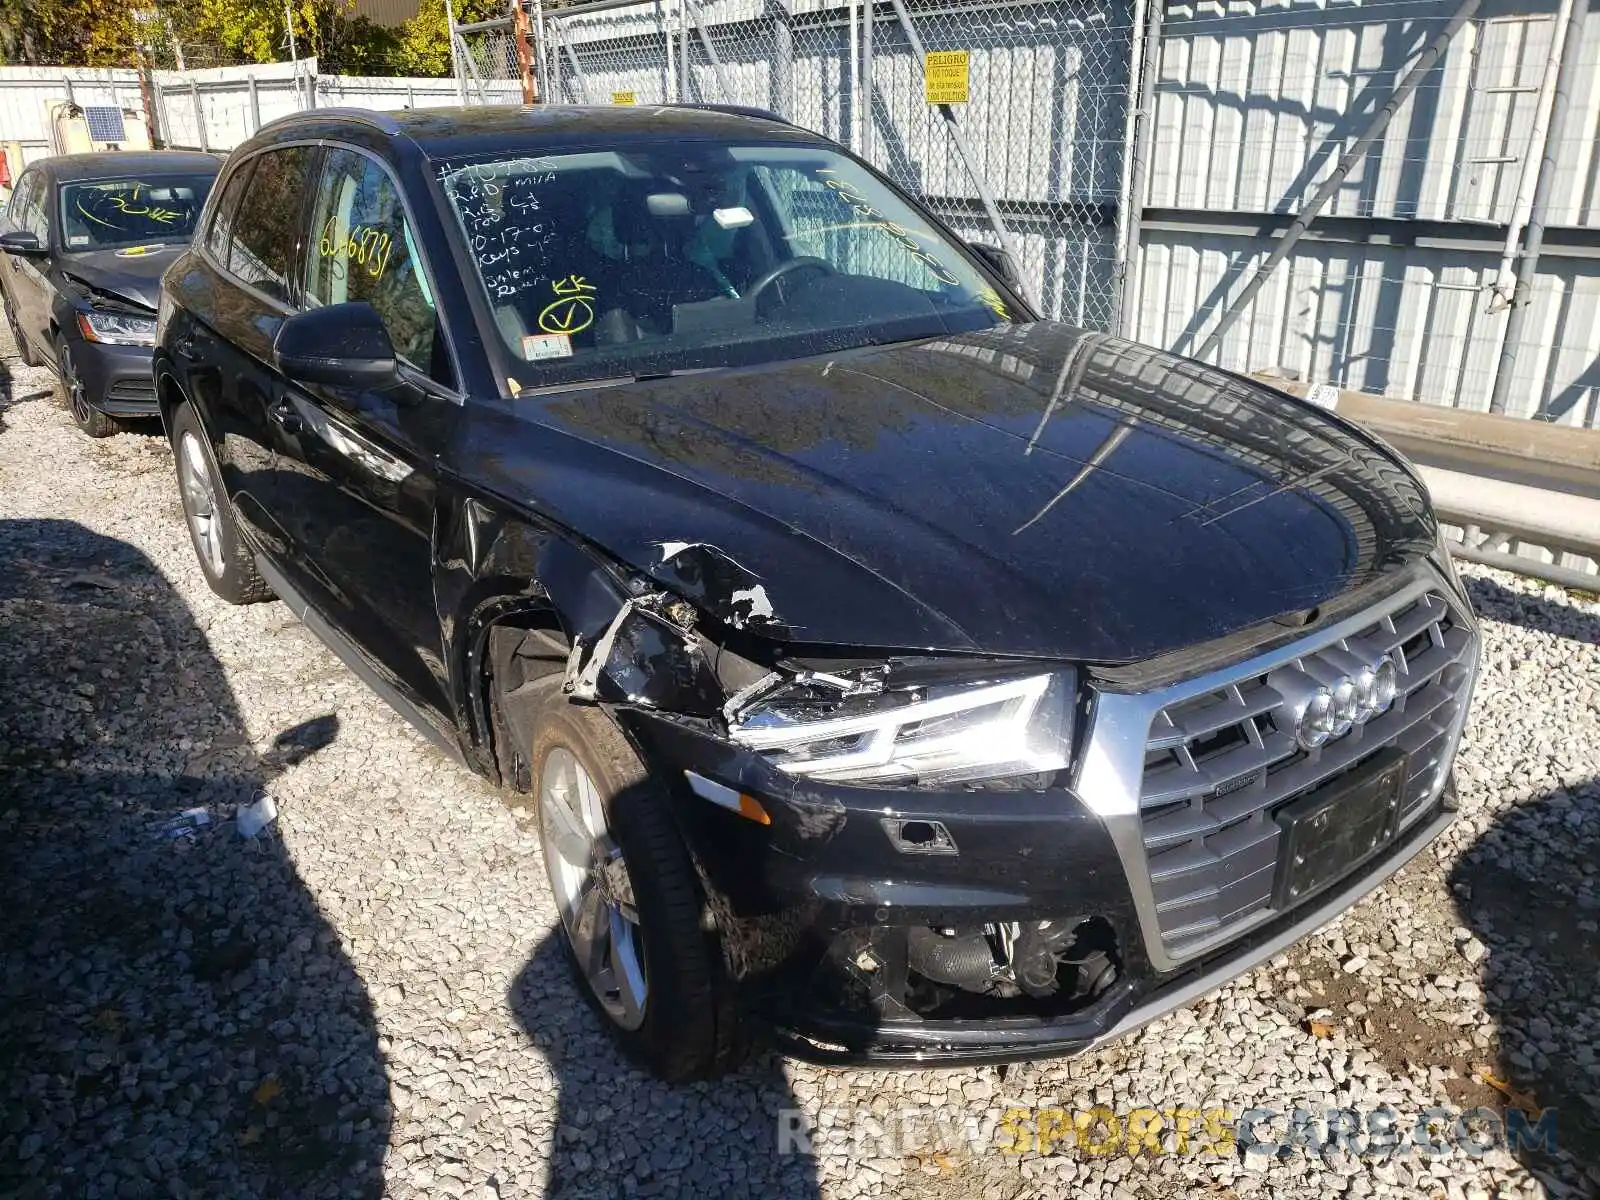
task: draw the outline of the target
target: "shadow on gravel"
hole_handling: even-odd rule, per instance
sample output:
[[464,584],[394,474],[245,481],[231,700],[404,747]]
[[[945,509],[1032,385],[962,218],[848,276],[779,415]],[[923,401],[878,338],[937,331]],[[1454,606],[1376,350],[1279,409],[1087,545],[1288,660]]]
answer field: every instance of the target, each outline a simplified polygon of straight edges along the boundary
[[1486,950],[1481,966],[1485,1006],[1499,1026],[1499,1063],[1491,1064],[1509,1106],[1528,1112],[1528,1132],[1518,1156],[1531,1168],[1559,1176],[1568,1173],[1540,1148],[1539,1110],[1555,1110],[1551,1128],[1557,1147],[1590,1173],[1584,1196],[1600,1195],[1600,778],[1546,793],[1503,813],[1455,863],[1449,879],[1461,921]]
[[[0,356],[0,433],[6,430],[6,412],[11,408],[28,401],[48,398],[55,394],[54,387],[40,388],[17,394],[18,381],[14,369],[21,361],[11,356]],[[4,335],[4,327],[0,324],[0,351],[10,346],[8,335]]]
[[1600,645],[1600,616],[1591,615],[1569,603],[1516,592],[1486,576],[1473,575],[1462,578],[1479,618],[1495,620],[1593,645]]
[[8,1196],[376,1197],[391,1119],[385,1073],[370,1002],[333,932],[271,829],[245,840],[233,824],[236,805],[253,801],[276,774],[332,742],[339,732],[333,715],[285,731],[264,756],[253,750],[220,667],[182,599],[139,551],[68,521],[0,521],[0,1194]]
[[[603,1028],[572,966],[559,929],[542,941],[516,980],[511,997],[514,1014],[527,1035],[544,1054],[559,1079],[556,1133],[543,1194],[548,1200],[629,1196],[713,1197],[717,1200],[809,1200],[820,1195],[813,1158],[803,1153],[780,1153],[778,1134],[781,1112],[799,1108],[777,1056],[767,1053],[720,1081],[675,1086],[662,1083],[627,1062]],[[708,1145],[723,1150],[713,1157],[704,1151]]]

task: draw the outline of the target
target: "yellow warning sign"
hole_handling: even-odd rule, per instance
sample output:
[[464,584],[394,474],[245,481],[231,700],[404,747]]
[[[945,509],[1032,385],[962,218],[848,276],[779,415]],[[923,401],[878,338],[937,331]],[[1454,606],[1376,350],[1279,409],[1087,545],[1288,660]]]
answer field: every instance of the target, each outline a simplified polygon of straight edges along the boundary
[[928,104],[942,104],[967,103],[969,99],[969,51],[930,52],[925,54],[925,99]]
[[629,91],[615,91],[611,95],[613,105],[636,105],[636,98],[635,91]]

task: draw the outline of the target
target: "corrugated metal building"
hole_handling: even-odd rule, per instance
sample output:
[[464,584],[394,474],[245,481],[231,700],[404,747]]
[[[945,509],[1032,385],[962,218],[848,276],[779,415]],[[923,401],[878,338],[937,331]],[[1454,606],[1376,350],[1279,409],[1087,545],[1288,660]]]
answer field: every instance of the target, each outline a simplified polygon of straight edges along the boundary
[[[1441,63],[1399,111],[1387,132],[1355,168],[1311,231],[1223,342],[1219,361],[1238,370],[1270,369],[1392,397],[1485,409],[1505,334],[1506,313],[1488,311],[1520,174],[1528,157],[1539,85],[1550,59],[1557,6],[1535,2],[1487,7],[1452,42]],[[1253,264],[1389,94],[1406,63],[1442,28],[1456,5],[1428,0],[1379,0],[1373,3],[1239,3],[1168,7],[1160,60],[1135,336],[1181,350],[1198,346]],[[1587,425],[1600,423],[1600,157],[1600,11],[1586,13],[1579,70],[1559,146],[1546,240],[1512,381],[1510,412]]]

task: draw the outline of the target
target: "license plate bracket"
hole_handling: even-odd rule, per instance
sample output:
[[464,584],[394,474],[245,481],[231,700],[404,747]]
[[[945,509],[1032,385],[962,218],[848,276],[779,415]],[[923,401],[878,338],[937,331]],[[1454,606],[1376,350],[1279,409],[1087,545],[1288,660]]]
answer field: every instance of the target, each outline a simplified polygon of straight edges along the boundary
[[1368,763],[1278,810],[1274,816],[1280,828],[1280,850],[1274,882],[1274,905],[1279,911],[1298,905],[1325,889],[1383,849],[1394,837],[1398,829],[1403,789],[1408,773],[1408,757],[1397,748],[1389,748],[1374,756]]

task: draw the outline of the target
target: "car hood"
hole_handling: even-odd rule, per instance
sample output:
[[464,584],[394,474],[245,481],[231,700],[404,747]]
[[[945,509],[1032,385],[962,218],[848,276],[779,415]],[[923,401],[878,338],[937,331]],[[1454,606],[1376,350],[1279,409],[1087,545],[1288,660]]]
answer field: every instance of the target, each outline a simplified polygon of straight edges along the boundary
[[62,257],[60,269],[65,276],[93,289],[154,312],[157,306],[160,278],[167,267],[186,249],[185,245],[137,246],[77,253]]
[[1436,532],[1422,486],[1387,449],[1334,416],[1263,384],[1150,348],[1066,325],[1035,323],[759,368],[522,398],[488,420],[469,422],[465,450],[494,491],[545,510],[546,515],[735,626],[805,644],[991,653],[1114,663],[1141,660],[1313,607],[1431,550]]

